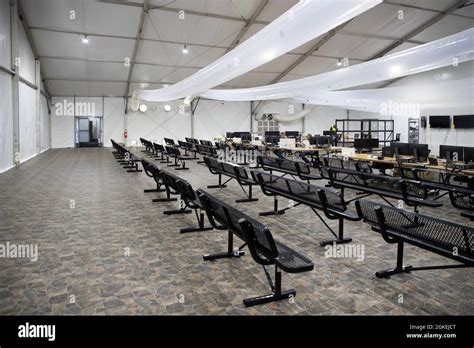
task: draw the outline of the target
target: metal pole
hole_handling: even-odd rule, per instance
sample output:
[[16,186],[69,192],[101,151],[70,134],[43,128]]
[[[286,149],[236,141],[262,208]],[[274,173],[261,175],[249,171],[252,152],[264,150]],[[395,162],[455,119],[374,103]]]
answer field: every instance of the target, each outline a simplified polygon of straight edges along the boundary
[[35,59],[35,82],[37,87],[36,92],[36,154],[40,154],[42,145],[41,121],[41,80],[40,61]]

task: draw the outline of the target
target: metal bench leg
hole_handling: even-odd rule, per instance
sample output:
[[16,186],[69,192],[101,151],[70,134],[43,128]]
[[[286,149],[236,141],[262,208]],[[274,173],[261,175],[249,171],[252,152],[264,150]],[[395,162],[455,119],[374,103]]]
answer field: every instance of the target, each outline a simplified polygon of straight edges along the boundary
[[177,158],[175,155],[174,160],[174,164],[170,164],[166,166],[168,167],[179,167],[179,164],[177,162]]
[[199,213],[198,214],[197,209],[195,209],[195,213],[198,221],[199,227],[195,227],[185,228],[180,229],[180,233],[185,233],[202,231],[206,231],[213,230],[213,227],[211,226],[204,226],[204,214],[202,211]]
[[288,208],[282,209],[283,210],[278,210],[278,201],[277,196],[274,196],[274,210],[270,211],[262,212],[259,213],[259,216],[266,216],[279,215],[283,215]]
[[269,283],[273,293],[267,295],[259,296],[252,298],[244,299],[243,302],[246,307],[273,302],[285,299],[296,296],[296,291],[292,289],[292,290],[281,291],[281,273],[275,264],[275,285],[274,285],[268,272],[265,266],[263,266]]
[[183,214],[187,214],[192,213],[192,210],[187,209],[183,208],[179,208],[181,209],[172,210],[168,210],[163,212],[164,215],[172,215]]
[[413,268],[411,265],[403,265],[403,253],[404,243],[402,242],[397,242],[397,264],[396,268],[388,269],[389,270],[380,271],[375,274],[377,278],[386,278],[399,273],[408,272]]
[[339,219],[339,223],[338,238],[336,239],[324,241],[320,242],[320,246],[324,247],[325,246],[331,244],[342,244],[352,242],[352,238],[344,238],[344,220],[341,216]]
[[235,250],[233,248],[233,236],[232,232],[228,231],[228,250],[225,252],[211,254],[207,254],[203,255],[203,260],[207,261],[224,258],[234,258],[232,257],[238,258],[244,255],[245,255],[245,251],[241,250],[246,246],[246,242],[242,246]]
[[[239,203],[251,202],[258,201],[258,198],[253,198],[252,195],[253,191],[252,189],[253,185],[249,185],[249,189],[248,193],[247,198],[243,199],[238,199],[234,202]],[[241,184],[241,187],[245,194],[245,191]]]
[[169,190],[165,189],[167,197],[165,198],[161,198],[153,199],[152,202],[166,202],[177,201],[177,198],[172,198],[170,193]]
[[159,192],[165,192],[165,189],[164,188],[160,188],[160,185],[157,184],[157,188],[155,189],[146,189],[145,188],[144,193]]
[[183,160],[181,160],[182,166],[178,168],[175,168],[175,170],[189,170],[189,168],[185,166],[185,161]]
[[224,184],[222,184],[222,175],[220,172],[218,175],[218,185],[209,185],[206,187],[211,189],[214,188],[225,188],[227,187],[224,182]]

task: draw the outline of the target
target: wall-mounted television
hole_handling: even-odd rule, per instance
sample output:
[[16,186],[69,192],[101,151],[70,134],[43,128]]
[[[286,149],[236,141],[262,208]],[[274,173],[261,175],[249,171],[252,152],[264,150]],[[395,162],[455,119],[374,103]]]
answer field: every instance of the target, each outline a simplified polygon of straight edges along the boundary
[[450,128],[451,126],[451,120],[450,116],[429,116],[429,120],[430,128]]
[[453,116],[453,122],[454,128],[459,129],[461,129],[474,128],[474,115],[455,115],[457,116]]

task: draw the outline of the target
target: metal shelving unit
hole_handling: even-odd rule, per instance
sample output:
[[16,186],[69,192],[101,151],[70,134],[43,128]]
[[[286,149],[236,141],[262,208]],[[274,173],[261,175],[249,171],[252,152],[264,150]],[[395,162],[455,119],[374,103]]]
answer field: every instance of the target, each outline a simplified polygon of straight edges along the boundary
[[360,138],[378,138],[380,146],[389,146],[394,140],[394,120],[378,119],[336,119],[337,135],[337,146],[350,147],[354,146],[354,139],[356,134],[358,134]]

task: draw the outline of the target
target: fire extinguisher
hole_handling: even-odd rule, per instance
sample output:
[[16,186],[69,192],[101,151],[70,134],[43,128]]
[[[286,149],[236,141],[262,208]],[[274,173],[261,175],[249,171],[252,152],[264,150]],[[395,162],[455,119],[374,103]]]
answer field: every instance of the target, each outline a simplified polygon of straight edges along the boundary
[[124,131],[124,138],[127,139],[128,137],[128,131]]

